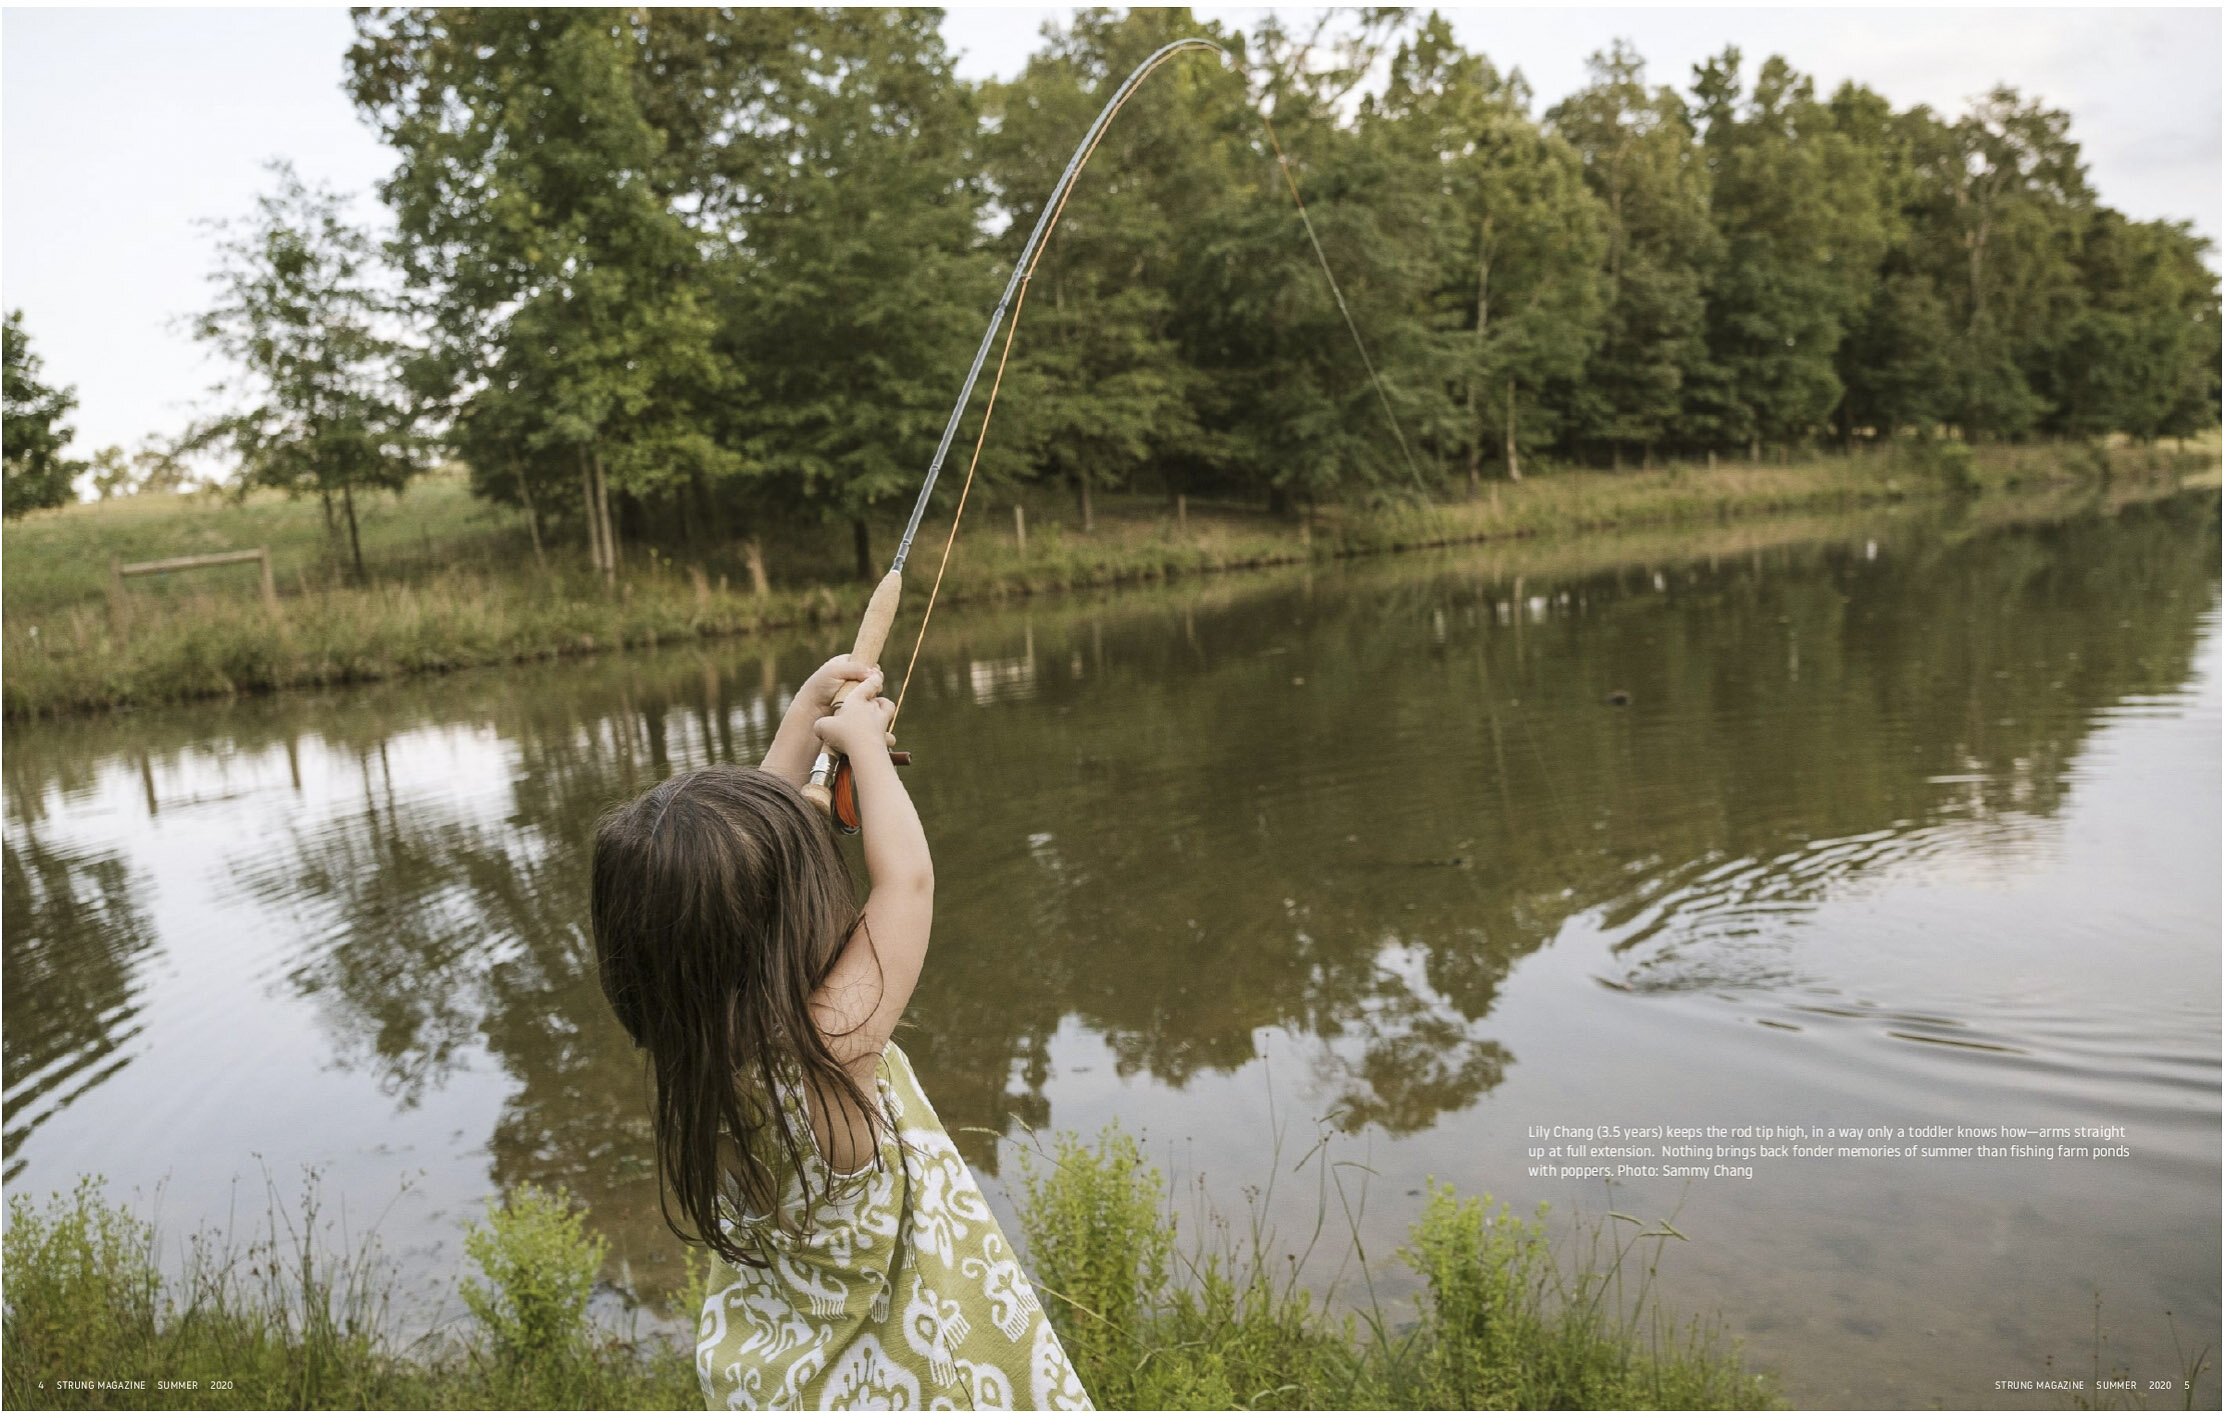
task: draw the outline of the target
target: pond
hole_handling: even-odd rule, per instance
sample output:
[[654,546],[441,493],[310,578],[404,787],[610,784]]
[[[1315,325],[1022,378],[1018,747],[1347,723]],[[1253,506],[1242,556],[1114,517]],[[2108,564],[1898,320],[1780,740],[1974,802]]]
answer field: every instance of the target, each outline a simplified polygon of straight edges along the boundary
[[[1140,1131],[1193,1230],[1204,1210],[1270,1224],[1318,1286],[1365,1299],[1353,1234],[1381,1299],[1413,1294],[1395,1252],[1432,1176],[1527,1209],[1672,1219],[1661,1290],[1677,1312],[1713,1312],[1802,1404],[2028,1406],[2048,1400],[1995,1381],[2091,1375],[2098,1299],[2103,1364],[2162,1379],[2219,1337],[2219,501],[2205,493],[1994,524],[1926,514],[1719,526],[1565,545],[1472,548],[937,615],[900,727],[940,878],[934,946],[900,1042],[1005,1215],[1017,1151],[1053,1129]],[[173,1238],[203,1222],[246,1231],[313,1166],[352,1240],[371,1227],[430,1311],[459,1268],[461,1223],[499,1185],[564,1182],[611,1240],[610,1291],[649,1296],[677,1280],[676,1245],[659,1220],[639,1060],[599,999],[585,927],[588,831],[599,812],[678,767],[758,759],[789,691],[847,636],[832,626],[781,638],[14,729],[5,743],[5,1183],[11,1194],[67,1188],[84,1172],[144,1199]],[[1793,1156],[1842,1124],[1871,1156]],[[1570,1177],[1597,1148],[1654,1176]]]

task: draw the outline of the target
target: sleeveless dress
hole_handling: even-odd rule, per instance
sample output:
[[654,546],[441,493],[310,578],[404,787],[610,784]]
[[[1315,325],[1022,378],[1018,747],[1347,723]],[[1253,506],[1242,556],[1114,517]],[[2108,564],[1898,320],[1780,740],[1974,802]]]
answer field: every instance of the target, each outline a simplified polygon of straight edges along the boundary
[[831,1198],[820,1195],[831,1171],[815,1145],[799,1089],[783,1085],[779,1100],[795,1126],[807,1175],[769,1144],[790,1225],[808,1228],[784,1231],[766,1215],[740,1211],[725,1227],[740,1246],[767,1259],[768,1267],[736,1266],[716,1256],[698,1331],[697,1368],[707,1408],[1090,1409],[1092,1405],[974,1179],[921,1090],[907,1057],[890,1042],[875,1071],[877,1095],[902,1143],[883,1135],[873,1162],[851,1174],[833,1176]]

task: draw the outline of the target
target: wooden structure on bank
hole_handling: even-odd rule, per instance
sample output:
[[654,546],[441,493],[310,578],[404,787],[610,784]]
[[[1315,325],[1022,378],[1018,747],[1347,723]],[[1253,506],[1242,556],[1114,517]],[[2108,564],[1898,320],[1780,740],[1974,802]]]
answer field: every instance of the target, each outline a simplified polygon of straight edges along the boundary
[[112,613],[119,629],[129,628],[129,605],[124,592],[124,580],[131,576],[173,572],[255,561],[260,563],[260,589],[265,608],[275,613],[278,608],[270,552],[266,545],[251,549],[127,564],[111,557],[109,590]]

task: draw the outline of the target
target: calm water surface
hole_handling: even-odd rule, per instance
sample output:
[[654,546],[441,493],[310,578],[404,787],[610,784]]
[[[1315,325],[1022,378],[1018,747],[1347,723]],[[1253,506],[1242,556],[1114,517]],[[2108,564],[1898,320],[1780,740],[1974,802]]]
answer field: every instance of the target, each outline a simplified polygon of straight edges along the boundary
[[[1528,1207],[1674,1217],[1665,1288],[1677,1309],[1713,1310],[1804,1404],[2051,1406],[1992,1381],[2090,1372],[2097,1293],[2110,1362],[2159,1378],[2219,1335],[2219,540],[2216,496],[1991,529],[1905,518],[1795,541],[1767,528],[1660,536],[1605,570],[1544,551],[1471,551],[939,617],[902,722],[940,879],[935,947],[903,1037],[939,1110],[999,1201],[1031,1129],[1140,1129],[1183,1196],[1241,1217],[1248,1195],[1292,1247],[1330,1218],[1307,1272],[1350,1293],[1353,1228],[1387,1297],[1411,1294],[1395,1252],[1430,1175]],[[11,731],[5,745],[5,1185],[12,1194],[64,1188],[89,1171],[150,1199],[171,1231],[254,1218],[314,1165],[356,1234],[372,1224],[414,1288],[442,1291],[460,1263],[460,1224],[498,1184],[565,1182],[612,1242],[609,1304],[675,1279],[674,1243],[658,1222],[640,1068],[593,985],[583,845],[599,811],[679,767],[758,758],[791,688],[844,638],[832,628],[779,640]],[[2109,1161],[1760,1160],[1752,1179],[1577,1181],[1530,1175],[1535,1125],[1910,1124],[2124,1125],[2133,1156]]]

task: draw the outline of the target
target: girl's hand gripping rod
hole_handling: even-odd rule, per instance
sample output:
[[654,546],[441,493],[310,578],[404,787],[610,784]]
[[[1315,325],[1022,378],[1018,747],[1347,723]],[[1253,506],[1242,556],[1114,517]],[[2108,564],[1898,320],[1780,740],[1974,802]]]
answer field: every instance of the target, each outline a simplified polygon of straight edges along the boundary
[[[901,551],[897,563],[876,586],[860,625],[852,654],[869,666],[877,666],[898,607],[902,589]],[[802,793],[849,833],[856,829],[854,802],[843,811],[835,811],[836,776],[846,777],[839,783],[847,786],[846,758],[838,760],[833,751],[820,751]],[[844,681],[832,697],[829,708],[840,706],[857,684],[853,681]]]

